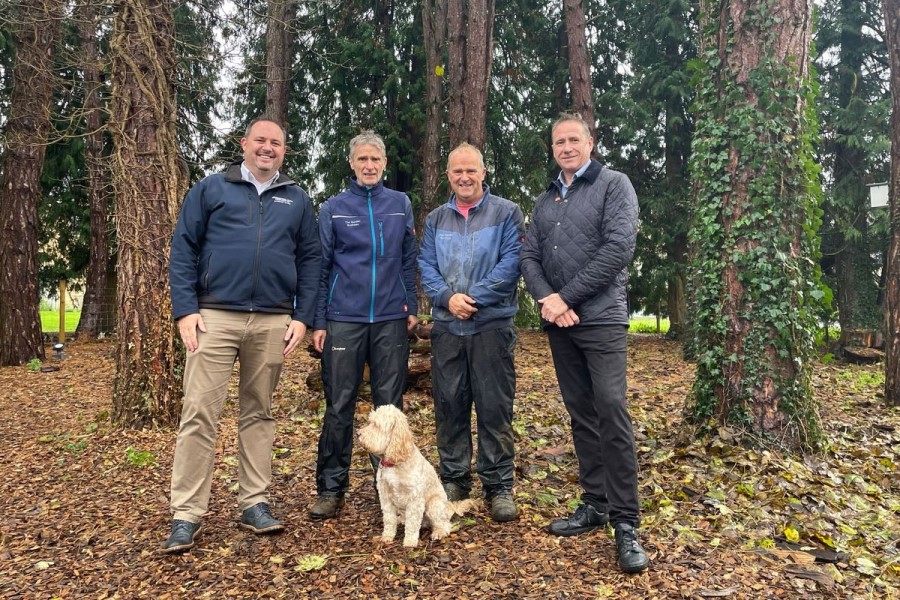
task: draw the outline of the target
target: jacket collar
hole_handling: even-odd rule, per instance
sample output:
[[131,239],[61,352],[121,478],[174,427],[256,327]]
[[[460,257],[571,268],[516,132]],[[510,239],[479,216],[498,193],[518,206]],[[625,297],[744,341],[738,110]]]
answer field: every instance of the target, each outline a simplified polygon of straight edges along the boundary
[[[575,185],[577,181],[585,180],[589,185],[594,183],[599,176],[604,167],[601,163],[594,159],[591,159],[590,163],[585,171],[582,175],[575,178],[569,188]],[[554,178],[548,186],[546,191],[559,191],[559,183],[557,178]]]
[[376,185],[368,187],[363,185],[360,185],[355,177],[349,177],[349,191],[356,195],[366,197],[371,193],[372,197],[379,194],[383,191],[384,187],[383,179],[380,179]]

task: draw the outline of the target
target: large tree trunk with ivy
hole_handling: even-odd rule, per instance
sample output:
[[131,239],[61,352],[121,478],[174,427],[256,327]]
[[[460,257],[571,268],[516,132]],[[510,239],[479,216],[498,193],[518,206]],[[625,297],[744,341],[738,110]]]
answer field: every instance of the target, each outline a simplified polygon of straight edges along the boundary
[[892,130],[890,188],[890,243],[887,264],[887,289],[885,295],[885,345],[886,349],[885,398],[888,404],[900,405],[900,194],[900,132],[900,0],[883,0],[884,6],[887,44],[891,74],[891,90],[893,102],[891,125]]
[[266,42],[266,57],[267,61],[266,78],[266,113],[268,117],[274,119],[283,126],[287,127],[289,96],[293,55],[293,25],[296,13],[296,3],[292,0],[268,0],[268,20]]
[[90,214],[90,242],[84,299],[77,329],[77,334],[94,337],[115,331],[115,304],[107,302],[107,284],[114,281],[109,249],[109,184],[103,155],[104,135],[100,97],[101,81],[100,77],[97,29],[96,6],[92,0],[80,0],[75,10],[75,15],[79,36],[79,61],[83,76],[83,111],[86,131],[84,157],[88,178]]
[[817,406],[809,384],[814,326],[812,299],[819,295],[813,270],[818,208],[817,174],[812,159],[811,141],[817,129],[810,105],[809,54],[812,16],[811,0],[703,0],[702,9],[705,70],[698,93],[699,113],[692,158],[696,208],[690,236],[694,247],[691,281],[698,286],[694,292],[698,365],[687,413],[702,428],[712,429],[721,424],[738,428],[752,440],[798,450],[814,447],[821,437]]
[[466,141],[482,150],[486,140],[487,107],[493,52],[493,26],[496,0],[448,0],[447,25],[449,33],[449,106],[448,113],[449,137],[451,149]]
[[[586,24],[583,0],[563,0],[563,9],[567,41],[567,51],[571,90],[572,110],[580,114],[589,127],[591,137],[597,142],[596,129],[596,122],[591,85],[590,59],[586,41]],[[596,149],[592,152],[596,154]]]
[[122,426],[139,428],[161,424],[176,424],[180,413],[181,381],[178,375],[183,355],[176,346],[168,284],[169,245],[176,218],[178,204],[185,190],[183,171],[179,164],[175,125],[176,121],[175,91],[170,78],[175,68],[171,3],[167,0],[131,0],[116,2],[116,16],[110,45],[112,90],[110,127],[116,150],[111,160],[117,200],[118,292],[118,323],[113,408],[113,419]]
[[58,0],[34,0],[7,6],[9,22],[16,50],[16,57],[12,72],[12,87],[0,177],[0,365],[19,365],[33,358],[45,359],[39,311],[37,217],[37,210],[40,197],[40,179],[50,127],[50,105],[56,81],[53,66],[53,57],[63,11],[63,3]]

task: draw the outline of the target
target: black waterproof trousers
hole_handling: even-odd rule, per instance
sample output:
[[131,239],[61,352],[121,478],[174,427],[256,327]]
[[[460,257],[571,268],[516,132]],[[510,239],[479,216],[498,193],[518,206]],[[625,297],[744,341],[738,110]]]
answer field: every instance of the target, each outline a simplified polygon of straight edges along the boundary
[[514,351],[516,340],[515,327],[505,327],[460,337],[445,331],[432,331],[432,380],[441,480],[446,483],[451,482],[468,491],[472,487],[471,462],[472,454],[471,415],[474,404],[477,419],[478,451],[476,468],[486,497],[512,490],[514,475],[514,439],[512,424],[515,387]]
[[404,319],[368,324],[327,321],[326,336],[322,362],[322,372],[326,404],[322,430],[319,440],[316,473],[317,493],[321,495],[343,496],[349,487],[349,470],[352,453],[355,408],[365,363],[369,364],[373,404],[378,407],[389,403],[403,410],[403,394],[406,383],[409,348],[406,326],[408,322]]

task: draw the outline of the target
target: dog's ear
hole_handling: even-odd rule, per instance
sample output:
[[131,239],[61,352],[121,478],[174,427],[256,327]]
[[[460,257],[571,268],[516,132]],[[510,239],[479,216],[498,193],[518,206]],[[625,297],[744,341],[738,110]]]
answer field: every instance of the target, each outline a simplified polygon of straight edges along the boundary
[[385,451],[384,459],[389,462],[399,464],[409,459],[413,451],[415,443],[412,432],[408,424],[406,417],[401,411],[397,410],[395,415],[391,420],[389,436],[389,442]]

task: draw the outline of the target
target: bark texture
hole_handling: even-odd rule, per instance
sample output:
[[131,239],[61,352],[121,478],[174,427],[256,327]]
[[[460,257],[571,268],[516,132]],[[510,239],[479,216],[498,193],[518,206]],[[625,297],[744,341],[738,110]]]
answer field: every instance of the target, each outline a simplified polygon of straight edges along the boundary
[[170,78],[175,68],[172,12],[169,0],[130,0],[117,2],[115,23],[110,44],[112,83],[110,128],[115,146],[112,164],[117,204],[117,245],[118,249],[116,374],[114,382],[113,418],[120,425],[134,428],[177,423],[180,411],[181,391],[180,370],[182,354],[176,346],[168,283],[169,246],[179,204],[186,188],[177,153],[175,91]]
[[268,0],[268,19],[266,43],[267,56],[266,85],[266,114],[286,128],[287,124],[293,54],[293,30],[296,13],[296,2],[292,0]]
[[891,73],[892,111],[891,127],[892,133],[890,189],[890,215],[891,227],[889,251],[887,263],[887,289],[885,295],[885,347],[886,351],[885,396],[887,402],[895,406],[900,405],[900,195],[900,124],[900,0],[884,0],[884,6],[886,30],[886,42],[889,54]]
[[734,426],[757,442],[799,451],[814,448],[822,441],[818,409],[811,387],[810,363],[814,330],[811,302],[817,291],[813,269],[816,189],[818,175],[811,167],[814,130],[806,100],[812,95],[809,76],[812,0],[704,0],[704,20],[705,42],[716,45],[698,91],[698,104],[702,107],[693,149],[696,202],[691,237],[694,246],[691,282],[696,282],[696,332],[698,368],[692,396],[696,402],[691,415],[709,431],[711,422]]
[[[97,20],[96,5],[93,0],[80,0],[74,12],[80,41],[79,60],[83,76],[85,139],[85,162],[88,173],[90,216],[90,245],[83,308],[77,328],[77,334],[94,337],[115,332],[114,274],[109,250],[110,210],[110,190],[108,173],[103,153],[104,148],[102,111],[99,92],[103,84],[100,75],[97,35]],[[113,286],[112,302],[107,287],[111,282]]]
[[[729,77],[745,90],[747,103],[755,105],[761,101],[752,86],[748,85],[751,75],[764,59],[773,55],[782,65],[790,62],[796,65],[795,80],[796,106],[792,108],[799,113],[805,110],[799,86],[808,75],[812,12],[810,0],[777,0],[768,3],[768,10],[779,16],[780,22],[764,33],[747,15],[749,5],[767,4],[764,0],[729,0],[723,3],[719,29],[720,55]],[[763,431],[784,432],[791,417],[778,407],[782,399],[779,381],[790,381],[798,377],[797,366],[790,356],[780,356],[775,346],[764,348],[762,353],[751,353],[744,343],[753,324],[745,316],[753,299],[747,295],[742,271],[734,261],[726,261],[724,302],[727,321],[724,356],[736,356],[737,360],[726,366],[726,387],[720,391],[720,419],[731,409],[732,401],[743,397],[747,371],[752,368],[761,368],[770,372],[751,393],[751,411],[758,427]],[[760,174],[748,168],[736,145],[732,143],[729,153],[729,168],[733,192],[724,199],[723,222],[728,233],[754,209],[749,184]],[[790,247],[783,249],[791,256],[800,256],[802,224],[786,222],[781,226],[793,229]],[[753,251],[759,242],[748,237],[738,237],[736,251],[745,253]],[[734,37],[731,53],[724,53],[729,35]],[[771,36],[768,43],[763,42],[766,36]]]
[[493,39],[493,25],[495,10],[495,0],[448,0],[447,24],[449,35],[449,99],[448,122],[450,148],[455,147],[464,141],[483,150],[486,139],[486,120],[492,61]]
[[0,365],[19,365],[33,358],[45,359],[39,313],[37,211],[40,194],[40,182],[50,127],[50,105],[56,80],[53,68],[53,57],[62,18],[63,3],[57,0],[36,0],[7,5],[7,10],[12,10],[12,34],[16,49],[16,57],[12,74],[12,87],[0,179],[0,331]]
[[[597,142],[594,103],[591,90],[590,58],[586,41],[586,22],[583,0],[563,0],[563,8],[566,32],[568,43],[568,62],[570,78],[572,109],[580,114],[589,127],[591,137]],[[596,149],[592,153],[597,154]]]

